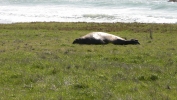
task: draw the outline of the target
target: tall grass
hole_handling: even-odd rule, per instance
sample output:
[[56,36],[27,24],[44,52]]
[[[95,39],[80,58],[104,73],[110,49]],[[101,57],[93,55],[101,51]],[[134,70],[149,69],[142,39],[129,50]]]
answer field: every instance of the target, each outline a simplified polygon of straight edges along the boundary
[[[145,99],[149,100],[150,99],[176,99],[177,87],[177,53],[176,49],[177,39],[177,24],[151,24],[129,23],[114,23],[110,24],[106,23],[17,23],[15,24],[1,24],[0,27],[0,75],[0,99],[4,100],[13,99],[44,99],[48,100],[52,99],[67,100],[82,99],[91,100],[95,99],[102,100],[110,100],[108,99],[117,100],[126,99],[130,100]],[[134,38],[138,39],[141,45],[122,45],[124,46],[110,44],[106,45],[72,45],[73,40],[92,31],[102,31],[121,36],[127,38],[127,39]]]

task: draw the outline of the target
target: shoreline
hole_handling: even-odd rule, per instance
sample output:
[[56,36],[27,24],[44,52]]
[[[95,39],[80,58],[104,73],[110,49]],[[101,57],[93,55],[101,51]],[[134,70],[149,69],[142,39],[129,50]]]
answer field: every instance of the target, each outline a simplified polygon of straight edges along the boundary
[[44,22],[40,21],[42,22],[38,21],[37,21],[35,22],[13,22],[15,23],[11,22],[8,22],[0,23],[0,25],[4,24],[8,25],[9,24],[22,24],[35,23],[89,23],[102,24],[114,24],[118,23],[127,24],[135,24],[133,23],[140,24],[175,24],[173,25],[177,24],[177,23],[145,23],[141,22],[143,23],[139,22],[60,22],[50,21],[46,22],[48,21],[42,21]]

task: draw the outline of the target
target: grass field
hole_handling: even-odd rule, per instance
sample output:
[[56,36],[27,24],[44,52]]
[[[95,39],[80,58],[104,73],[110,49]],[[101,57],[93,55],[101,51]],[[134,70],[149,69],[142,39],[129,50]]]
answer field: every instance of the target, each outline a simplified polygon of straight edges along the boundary
[[[0,24],[0,96],[0,100],[173,100],[177,99],[177,42],[177,24],[151,24],[129,23],[66,23],[36,23]],[[129,39],[134,38],[138,39],[141,45],[115,45],[111,44],[105,45],[84,45],[72,44],[73,40],[92,31],[103,31]]]

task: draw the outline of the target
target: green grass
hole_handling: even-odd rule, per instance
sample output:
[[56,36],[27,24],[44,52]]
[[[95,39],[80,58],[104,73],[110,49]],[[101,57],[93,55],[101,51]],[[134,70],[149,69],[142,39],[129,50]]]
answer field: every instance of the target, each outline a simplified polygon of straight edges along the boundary
[[[158,100],[160,99],[173,100],[177,99],[176,95],[177,93],[177,50],[176,46],[177,42],[177,24],[150,24],[128,23],[114,23],[110,24],[106,23],[54,23],[27,23],[5,24],[0,24],[0,93],[0,99],[3,100],[39,100],[106,100]],[[105,45],[72,45],[73,40],[92,31],[102,31],[117,35],[128,39],[133,38],[137,38],[142,45],[115,45],[111,44]],[[153,39],[150,38],[150,32],[151,30]]]

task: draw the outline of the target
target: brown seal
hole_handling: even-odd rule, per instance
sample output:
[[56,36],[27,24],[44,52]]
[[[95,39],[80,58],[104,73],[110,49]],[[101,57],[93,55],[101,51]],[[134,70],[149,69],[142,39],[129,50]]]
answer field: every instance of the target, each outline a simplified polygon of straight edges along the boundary
[[92,32],[88,34],[79,38],[74,40],[73,43],[74,44],[105,44],[112,43],[116,45],[125,45],[132,44],[136,45],[137,44],[141,44],[137,41],[139,40],[134,39],[128,40],[122,38],[118,36],[103,32]]

